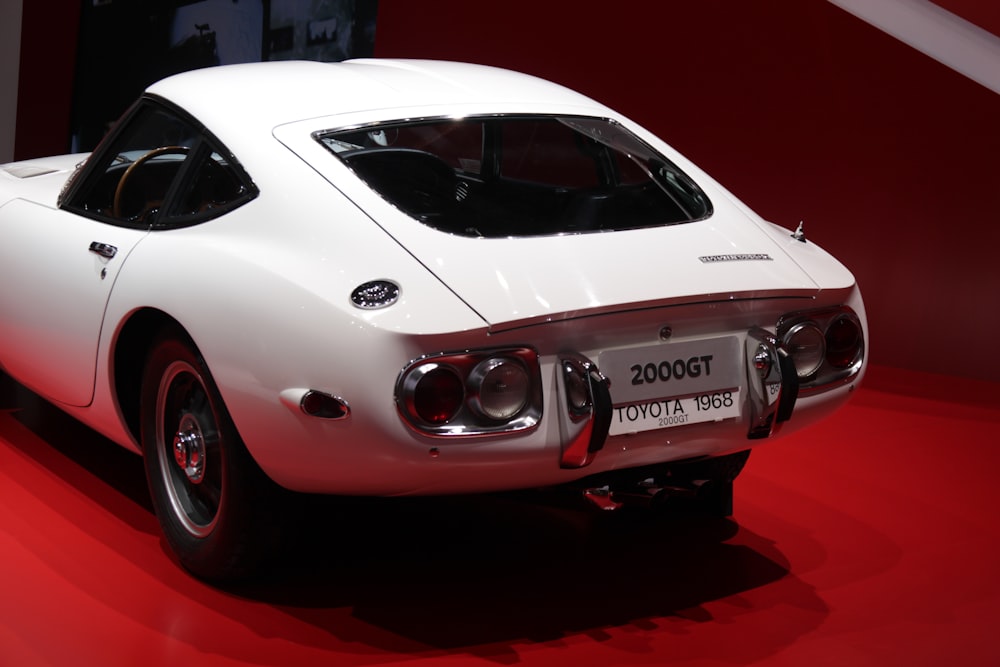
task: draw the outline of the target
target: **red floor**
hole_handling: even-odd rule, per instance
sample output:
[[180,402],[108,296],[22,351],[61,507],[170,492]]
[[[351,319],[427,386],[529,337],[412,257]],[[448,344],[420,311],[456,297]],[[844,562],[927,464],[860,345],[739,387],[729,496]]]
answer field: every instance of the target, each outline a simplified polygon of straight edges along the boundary
[[510,497],[359,503],[347,516],[329,517],[338,506],[318,505],[307,518],[319,531],[298,545],[275,576],[239,591],[220,592],[188,577],[163,552],[137,460],[4,381],[0,383],[0,665],[10,665],[416,665],[908,665],[995,665],[999,662],[1000,586],[995,553],[1000,546],[994,478],[1000,463],[1000,385],[875,368],[850,406],[820,427],[757,450],[737,484],[736,522],[711,525],[628,516],[597,524],[584,514]]

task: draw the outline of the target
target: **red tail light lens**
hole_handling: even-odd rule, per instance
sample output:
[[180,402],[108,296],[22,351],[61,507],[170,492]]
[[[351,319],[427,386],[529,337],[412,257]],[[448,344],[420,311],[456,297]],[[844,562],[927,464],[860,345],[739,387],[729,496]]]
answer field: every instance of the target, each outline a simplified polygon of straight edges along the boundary
[[412,398],[414,411],[418,417],[426,423],[436,425],[445,424],[453,418],[462,406],[465,394],[464,383],[455,371],[446,366],[432,365],[431,369],[426,367],[414,387]]
[[844,315],[833,321],[826,330],[826,360],[833,367],[839,369],[845,369],[850,367],[858,360],[862,346],[862,335],[860,324],[851,317]]

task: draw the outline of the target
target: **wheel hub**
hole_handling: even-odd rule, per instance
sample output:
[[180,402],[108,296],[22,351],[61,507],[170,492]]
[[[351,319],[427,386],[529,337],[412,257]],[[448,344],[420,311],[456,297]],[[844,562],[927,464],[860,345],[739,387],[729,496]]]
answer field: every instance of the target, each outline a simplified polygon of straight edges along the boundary
[[200,428],[196,420],[189,415],[185,415],[181,420],[173,440],[173,446],[174,460],[190,482],[195,484],[199,483],[204,479],[205,471],[205,455],[206,451],[204,439]]

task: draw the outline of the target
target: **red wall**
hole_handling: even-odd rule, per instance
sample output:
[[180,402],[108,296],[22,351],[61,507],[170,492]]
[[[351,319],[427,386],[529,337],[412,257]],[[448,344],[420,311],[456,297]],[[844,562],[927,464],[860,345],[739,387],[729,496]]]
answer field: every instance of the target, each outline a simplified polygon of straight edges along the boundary
[[840,257],[855,273],[865,294],[872,327],[872,360],[881,364],[990,379],[1000,378],[1000,353],[992,341],[1000,331],[1000,212],[1000,97],[822,0],[733,2],[726,0],[648,3],[634,1],[510,0],[504,4],[443,0],[381,0],[376,56],[461,59],[519,69],[577,88],[642,122],[693,159],[764,216],[789,228],[804,220],[809,237]]
[[[857,275],[865,294],[872,326],[872,360],[880,364],[989,379],[1000,378],[1000,354],[992,343],[1000,327],[997,295],[1000,291],[1000,214],[996,213],[1000,182],[1000,97],[822,0],[682,1],[512,0],[500,4],[459,0],[380,0],[376,42],[376,56],[445,58],[505,66],[552,79],[602,100],[651,128],[700,164],[762,215],[789,228],[804,220],[809,237],[840,257]],[[21,158],[65,151],[78,1],[25,4],[16,153]]]

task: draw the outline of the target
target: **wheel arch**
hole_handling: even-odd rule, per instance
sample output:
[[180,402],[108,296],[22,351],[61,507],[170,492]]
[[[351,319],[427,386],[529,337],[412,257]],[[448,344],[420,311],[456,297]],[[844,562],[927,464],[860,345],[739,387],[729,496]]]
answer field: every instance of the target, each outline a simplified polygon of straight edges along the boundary
[[125,323],[121,326],[115,342],[113,354],[113,386],[114,398],[120,411],[128,432],[136,442],[141,442],[141,422],[140,400],[143,375],[149,353],[155,340],[161,332],[169,330],[196,349],[192,339],[181,324],[167,313],[155,308],[143,308],[132,313]]

